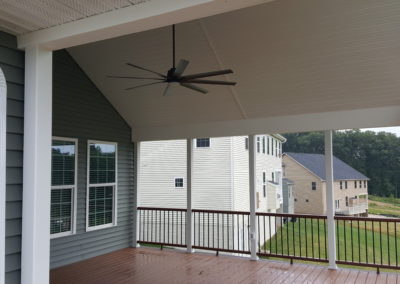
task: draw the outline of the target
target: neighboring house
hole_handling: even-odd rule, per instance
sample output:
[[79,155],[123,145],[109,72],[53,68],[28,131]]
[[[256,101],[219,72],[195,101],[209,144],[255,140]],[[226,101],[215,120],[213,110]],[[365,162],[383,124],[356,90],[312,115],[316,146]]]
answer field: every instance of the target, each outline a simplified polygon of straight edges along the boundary
[[[291,153],[284,153],[283,158],[283,163],[284,177],[290,179],[295,183],[296,187],[294,194],[294,209],[296,214],[305,214],[326,215],[326,189],[325,166],[325,157],[321,154]],[[367,200],[368,192],[368,184],[369,178],[337,158],[333,157],[334,187],[335,211],[337,215],[367,215],[368,211],[368,204]]]
[[283,200],[282,213],[293,214],[294,214],[294,189],[295,185],[294,182],[286,178],[283,178],[282,183],[282,192]]
[[[249,190],[248,139],[245,135],[236,137],[202,138],[194,140],[192,174],[192,205],[194,209],[244,211],[249,211]],[[141,146],[140,161],[139,186],[138,190],[140,206],[170,208],[186,208],[186,140],[174,140],[172,141],[161,141],[143,142]],[[281,151],[285,138],[278,134],[271,135],[257,135],[256,139],[257,187],[256,195],[257,199],[256,206],[258,212],[276,212],[282,204],[282,164]]]
[[[209,138],[201,138],[194,141],[192,173],[192,201],[194,209],[213,209],[243,211],[249,211],[249,195],[248,138],[243,136],[235,137]],[[172,141],[161,141],[143,142],[141,146],[141,168],[139,176],[139,193],[141,206],[181,208],[186,208],[186,140],[174,140]],[[257,211],[264,212],[276,212],[282,203],[282,161],[281,154],[282,144],[286,139],[280,135],[258,135],[256,139],[257,165]]]

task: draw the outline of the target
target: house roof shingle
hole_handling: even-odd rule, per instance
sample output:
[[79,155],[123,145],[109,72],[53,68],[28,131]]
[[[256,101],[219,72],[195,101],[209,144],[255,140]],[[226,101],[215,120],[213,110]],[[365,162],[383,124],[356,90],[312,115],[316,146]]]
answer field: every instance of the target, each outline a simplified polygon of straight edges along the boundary
[[[325,156],[321,154],[295,153],[290,152],[284,153],[302,165],[317,176],[322,180],[326,180],[325,167]],[[369,180],[369,178],[364,175],[341,160],[334,156],[333,159],[333,166],[334,180]]]

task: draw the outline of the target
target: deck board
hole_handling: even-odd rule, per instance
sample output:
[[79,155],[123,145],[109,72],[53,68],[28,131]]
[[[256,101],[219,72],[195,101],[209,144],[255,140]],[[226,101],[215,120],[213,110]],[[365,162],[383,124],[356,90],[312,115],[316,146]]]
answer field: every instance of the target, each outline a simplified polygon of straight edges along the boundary
[[161,250],[150,248],[128,248],[55,269],[50,272],[51,284],[93,284],[158,283],[277,283],[389,283],[400,283],[400,274],[378,273],[351,269],[328,270],[326,266],[322,266],[315,264],[290,264],[286,262],[264,260],[256,261],[250,261],[245,258],[201,253],[187,254],[181,251],[173,250]]

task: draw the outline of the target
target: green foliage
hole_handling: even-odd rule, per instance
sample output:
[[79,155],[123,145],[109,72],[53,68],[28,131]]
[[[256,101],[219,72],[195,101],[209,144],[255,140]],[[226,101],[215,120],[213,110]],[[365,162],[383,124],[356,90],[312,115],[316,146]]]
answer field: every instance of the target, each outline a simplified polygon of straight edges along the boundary
[[[383,132],[376,133],[371,131],[362,132],[359,130],[350,130],[346,131],[335,131],[333,138],[333,147],[334,155],[370,178],[369,187],[369,193],[380,196],[387,197],[391,195],[400,197],[400,137],[396,137],[394,134]],[[283,151],[288,152],[317,153],[323,154],[324,150],[324,136],[323,132],[310,132],[306,133],[299,133],[285,134],[287,141],[283,146]]]

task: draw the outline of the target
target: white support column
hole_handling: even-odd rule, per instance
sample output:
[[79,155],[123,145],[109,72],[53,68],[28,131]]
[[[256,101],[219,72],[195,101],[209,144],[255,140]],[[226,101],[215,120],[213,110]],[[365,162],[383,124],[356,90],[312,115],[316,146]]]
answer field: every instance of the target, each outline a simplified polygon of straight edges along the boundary
[[50,207],[51,185],[51,150],[52,128],[52,51],[35,46],[26,48],[25,53],[25,98],[24,121],[24,159],[23,188],[22,243],[21,268],[21,283],[44,284],[49,283],[50,230]]
[[256,216],[256,150],[255,152],[256,146],[256,135],[249,135],[249,186],[250,208],[250,244],[251,260],[258,260],[257,253],[257,239],[258,233],[257,235]]
[[140,201],[140,191],[139,193],[140,187],[140,149],[141,143],[140,141],[136,141],[135,143],[134,141],[134,154],[135,166],[134,170],[135,172],[134,176],[135,180],[135,185],[133,211],[133,216],[134,220],[133,227],[133,234],[132,247],[136,247],[136,248],[140,247],[139,242],[138,244],[139,237],[139,233],[140,219],[139,217],[137,208],[139,207]]
[[193,139],[187,139],[187,176],[186,180],[187,180],[186,184],[187,190],[187,202],[186,225],[186,236],[187,252],[189,253],[193,253],[192,243],[193,239],[192,224],[192,173],[193,143]]
[[334,208],[333,175],[333,159],[332,136],[332,131],[325,131],[325,157],[326,179],[326,195],[327,217],[327,223],[328,241],[329,269],[337,269],[336,262],[336,242],[335,223],[334,219],[335,213]]
[[0,68],[0,284],[5,284],[5,220],[6,216],[5,212],[6,202],[6,143],[6,134],[7,106],[6,108],[7,100],[7,94],[6,81],[3,73]]

